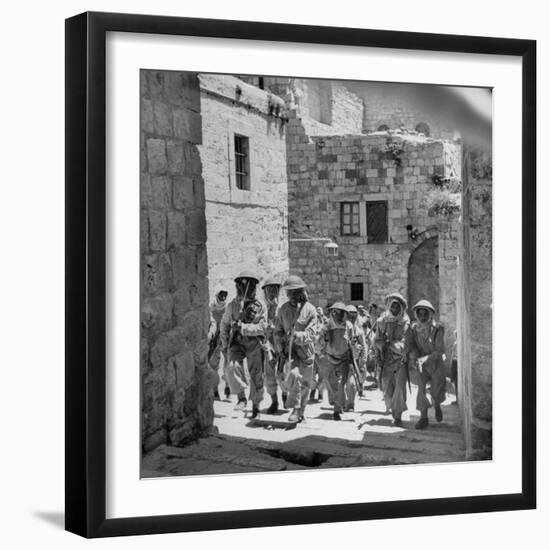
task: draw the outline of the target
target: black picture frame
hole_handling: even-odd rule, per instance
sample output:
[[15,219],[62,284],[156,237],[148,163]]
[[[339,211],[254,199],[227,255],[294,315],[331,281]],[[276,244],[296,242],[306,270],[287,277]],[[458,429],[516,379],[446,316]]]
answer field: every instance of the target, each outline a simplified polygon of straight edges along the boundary
[[[536,41],[527,40],[279,24],[90,12],[66,19],[66,529],[85,538],[315,523],[528,509],[536,507],[536,206]],[[522,236],[523,287],[522,336],[522,489],[519,493],[454,498],[299,507],[113,519],[106,519],[106,440],[106,300],[106,110],[106,35],[109,31],[357,46],[518,56],[522,61]]]

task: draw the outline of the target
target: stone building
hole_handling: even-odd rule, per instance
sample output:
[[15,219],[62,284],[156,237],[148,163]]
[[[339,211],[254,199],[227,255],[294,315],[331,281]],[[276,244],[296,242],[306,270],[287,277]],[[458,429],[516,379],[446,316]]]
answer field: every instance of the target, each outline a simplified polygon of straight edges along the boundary
[[257,273],[260,280],[271,274],[283,279],[288,272],[288,223],[285,102],[275,95],[248,84],[233,76],[200,74],[199,78],[202,121],[202,144],[198,147],[202,162],[206,204],[208,273],[211,297],[217,285],[223,285],[233,294],[234,284],[233,279],[238,271],[247,269]]
[[[273,90],[282,91],[289,108],[289,121],[287,127],[287,147],[290,271],[303,275],[308,282],[311,300],[320,306],[340,299],[348,303],[382,303],[389,291],[400,291],[411,304],[426,297],[433,303],[451,338],[456,327],[456,265],[458,235],[457,222],[430,211],[428,197],[441,181],[461,178],[461,141],[436,139],[414,132],[389,131],[362,133],[365,102],[342,84],[333,82],[268,79],[263,83]],[[325,238],[338,244],[338,257],[331,257],[324,254]]]

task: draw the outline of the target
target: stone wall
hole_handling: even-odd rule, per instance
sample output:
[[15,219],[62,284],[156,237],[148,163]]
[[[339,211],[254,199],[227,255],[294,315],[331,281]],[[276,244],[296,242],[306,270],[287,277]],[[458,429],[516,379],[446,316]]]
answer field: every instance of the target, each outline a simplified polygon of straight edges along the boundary
[[[283,100],[269,92],[259,89],[231,76],[200,74],[200,80],[203,141],[199,147],[205,184],[206,204],[208,266],[210,293],[219,285],[226,286],[232,295],[234,291],[233,278],[244,269],[254,271],[261,280],[270,274],[284,278],[288,272],[288,247],[287,230],[288,220],[285,129],[285,105]],[[240,189],[236,187],[234,137],[236,133],[249,139],[250,190]]]
[[163,443],[179,445],[208,431],[213,422],[213,385],[216,377],[206,363],[207,350],[206,337],[209,322],[204,185],[201,162],[197,146],[201,141],[201,123],[198,79],[196,74],[179,72],[142,70],[140,74],[141,94],[141,191],[140,195],[141,215],[141,360],[142,444],[145,452]]
[[385,125],[392,129],[403,127],[414,130],[420,122],[429,125],[431,137],[447,139],[452,139],[455,133],[453,129],[447,128],[434,118],[413,105],[408,98],[408,87],[404,86],[393,91],[393,93],[388,93],[385,87],[380,83],[361,83],[362,98],[365,106],[363,122],[363,128],[365,132],[377,131],[381,125]]
[[451,356],[450,351],[456,338],[457,322],[457,274],[459,258],[459,241],[460,223],[458,214],[438,219],[439,263],[439,318],[445,325],[445,344],[448,351],[446,359],[447,372],[450,376]]
[[[290,268],[308,280],[312,302],[322,305],[337,299],[350,302],[349,287],[351,282],[361,282],[364,286],[364,301],[382,304],[386,293],[397,290],[407,297],[408,292],[407,269],[411,251],[425,239],[438,236],[437,218],[429,215],[426,203],[426,193],[434,187],[432,176],[450,177],[451,173],[461,171],[453,164],[456,157],[448,154],[449,149],[460,148],[460,143],[448,143],[415,135],[379,133],[369,135],[312,137],[307,134],[302,119],[290,119],[287,134],[287,146],[289,189]],[[388,242],[384,244],[367,243],[365,201],[383,200],[388,202]],[[360,218],[361,236],[342,236],[340,226],[340,202],[359,202],[361,206]],[[295,240],[305,235],[333,239],[339,245],[337,258],[325,257],[320,244]],[[414,243],[408,238],[407,225],[412,225],[420,236]]]
[[459,374],[459,400],[467,453],[470,458],[492,458],[492,163],[489,143],[485,151],[471,150],[466,151],[463,184],[463,222],[460,234],[461,263],[458,272],[458,352]]

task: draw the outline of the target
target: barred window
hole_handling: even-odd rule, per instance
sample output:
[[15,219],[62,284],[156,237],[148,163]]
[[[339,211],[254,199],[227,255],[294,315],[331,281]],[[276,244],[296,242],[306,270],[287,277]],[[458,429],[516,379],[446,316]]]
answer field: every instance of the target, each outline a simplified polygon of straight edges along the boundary
[[388,240],[388,205],[387,201],[366,201],[367,227],[367,235],[368,243],[386,243]]
[[249,163],[249,139],[244,136],[235,134],[234,140],[235,154],[235,163],[236,185],[238,189],[246,190],[250,190]]
[[341,235],[360,235],[359,210],[359,202],[341,202]]

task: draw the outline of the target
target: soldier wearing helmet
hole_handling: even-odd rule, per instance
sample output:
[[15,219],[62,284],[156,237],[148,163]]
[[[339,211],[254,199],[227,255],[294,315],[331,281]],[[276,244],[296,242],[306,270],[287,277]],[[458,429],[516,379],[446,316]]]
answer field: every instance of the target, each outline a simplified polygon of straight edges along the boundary
[[[236,296],[226,307],[221,324],[220,336],[222,347],[225,351],[227,360],[227,367],[226,374],[232,393],[236,393],[238,400],[234,410],[242,410],[247,406],[246,390],[248,386],[248,377],[250,382],[250,399],[252,403],[252,419],[259,414],[259,405],[263,399],[264,387],[264,352],[262,344],[266,334],[267,322],[267,312],[265,304],[256,297],[256,288],[259,282],[258,278],[250,272],[244,271],[235,278]],[[244,364],[246,358],[248,367],[248,376]]]
[[417,372],[418,388],[416,407],[420,412],[421,416],[415,427],[417,429],[425,429],[428,425],[428,409],[430,405],[426,395],[426,385],[429,381],[431,387],[430,391],[435,413],[435,417],[438,422],[442,421],[443,416],[440,404],[445,400],[445,391],[446,381],[444,365],[444,327],[434,320],[435,310],[431,303],[426,300],[420,300],[413,308],[415,319],[405,341],[405,360],[408,360],[408,365]]
[[318,325],[317,313],[314,306],[308,300],[305,283],[299,276],[290,275],[283,286],[289,300],[279,308],[274,334],[274,340],[276,351],[286,357],[284,388],[288,394],[285,405],[294,408],[288,419],[291,423],[303,422],[309,392],[312,382],[315,351],[315,343],[318,333]]
[[325,374],[334,402],[334,409],[333,416],[334,420],[341,420],[341,415],[344,410],[353,410],[356,391],[356,385],[351,370],[351,361],[348,342],[351,342],[353,328],[347,317],[348,315],[347,308],[342,302],[336,302],[329,307],[329,320],[322,330],[319,337],[324,354],[327,360],[326,364],[328,368]]
[[[273,414],[279,410],[278,389],[282,381],[277,376],[278,357],[275,351],[274,333],[279,303],[280,290],[282,285],[279,279],[275,277],[269,277],[262,285],[262,289],[267,309],[267,327],[266,340],[265,344],[267,351],[265,355],[265,385],[267,392],[271,398],[271,404],[267,410],[267,414]],[[283,392],[283,403],[285,396]]]
[[386,298],[386,311],[378,318],[375,339],[375,344],[377,348],[379,361],[381,368],[381,384],[387,411],[391,411],[396,426],[402,426],[401,414],[407,410],[406,397],[407,369],[403,364],[405,339],[410,325],[410,320],[406,312],[408,302],[398,293],[391,293]]

